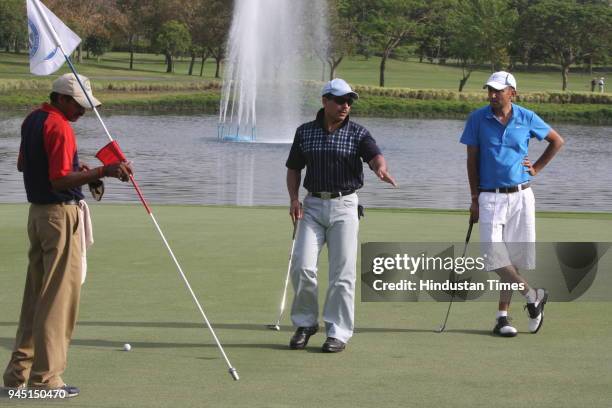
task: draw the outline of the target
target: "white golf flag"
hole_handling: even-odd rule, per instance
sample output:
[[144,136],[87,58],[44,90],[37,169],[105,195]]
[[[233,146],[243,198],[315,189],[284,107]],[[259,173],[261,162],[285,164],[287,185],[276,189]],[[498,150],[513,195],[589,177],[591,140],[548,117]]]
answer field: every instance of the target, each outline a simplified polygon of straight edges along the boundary
[[71,30],[39,0],[27,0],[27,10],[30,50],[30,72],[36,75],[48,75],[54,72],[62,66],[65,61],[65,57],[59,47],[58,41],[60,41],[66,55],[70,55],[82,40]]

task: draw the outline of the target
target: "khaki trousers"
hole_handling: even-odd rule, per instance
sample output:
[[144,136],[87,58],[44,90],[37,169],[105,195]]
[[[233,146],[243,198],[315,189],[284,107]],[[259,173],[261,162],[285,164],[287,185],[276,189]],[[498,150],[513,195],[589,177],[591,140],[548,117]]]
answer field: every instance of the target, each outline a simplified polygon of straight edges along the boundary
[[28,267],[20,319],[12,355],[3,377],[5,386],[14,387],[24,383],[32,387],[58,388],[64,385],[61,376],[66,367],[68,348],[77,319],[81,285],[81,242],[79,232],[78,205],[58,204],[43,205],[33,204],[29,208],[28,233],[30,243]]

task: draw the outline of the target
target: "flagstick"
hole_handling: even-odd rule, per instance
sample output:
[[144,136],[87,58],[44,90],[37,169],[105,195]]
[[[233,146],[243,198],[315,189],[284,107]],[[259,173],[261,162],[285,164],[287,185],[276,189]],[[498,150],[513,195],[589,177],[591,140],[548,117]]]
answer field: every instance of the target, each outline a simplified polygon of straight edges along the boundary
[[[165,237],[159,225],[145,199],[141,191],[132,174],[129,177],[139,197],[147,212],[150,216],[170,255],[174,262],[184,282],[215,341],[229,369],[230,374],[235,381],[239,380],[239,376],[237,371],[231,364],[205,313],[189,283],[179,263]],[[38,10],[54,39],[58,47],[64,56],[67,63],[84,93],[92,109],[96,115],[110,141],[114,141],[105,124],[94,105],[78,75],[76,70],[69,57],[66,53],[52,25],[36,0],[32,2]]]

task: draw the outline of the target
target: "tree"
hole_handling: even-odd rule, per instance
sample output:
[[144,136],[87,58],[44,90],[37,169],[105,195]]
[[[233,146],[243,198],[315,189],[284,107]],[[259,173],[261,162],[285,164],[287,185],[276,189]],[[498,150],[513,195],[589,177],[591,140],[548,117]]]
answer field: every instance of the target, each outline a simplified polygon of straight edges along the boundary
[[171,20],[165,23],[164,23],[156,39],[155,46],[156,49],[164,54],[166,58],[167,67],[166,72],[169,73],[174,72],[174,57],[188,50],[191,44],[191,38],[187,27],[182,23],[175,20]]
[[589,74],[593,75],[592,68],[594,63],[605,65],[610,61],[610,57],[612,53],[612,34],[610,28],[612,25],[612,12],[608,5],[596,4],[586,9],[586,18],[589,22],[589,27],[585,34],[581,58],[588,67]]
[[100,57],[111,48],[112,44],[111,39],[105,36],[91,35],[86,38],[84,47],[87,51],[89,59],[89,53],[91,52],[93,56],[97,57],[98,62],[100,62]]
[[568,85],[570,67],[581,59],[609,53],[612,38],[610,33],[611,15],[612,11],[609,6],[602,4],[582,4],[569,0],[543,0],[530,6],[521,17],[517,28],[522,40],[538,44],[543,49],[561,66],[562,82],[562,90],[566,90]]
[[[46,5],[52,11],[73,31],[83,39],[85,39],[91,35],[96,35],[102,37],[109,37],[112,30],[109,30],[110,24],[121,16],[115,5],[115,0],[81,0],[77,1],[69,0],[47,0]],[[78,63],[82,62],[82,53],[84,44],[81,42],[78,48]]]
[[4,47],[7,53],[12,47],[16,54],[27,46],[28,34],[26,22],[26,13],[25,2],[18,0],[2,0],[0,3],[0,47]]
[[372,45],[372,48],[380,54],[381,58],[379,70],[379,85],[384,88],[385,82],[385,71],[387,60],[398,46],[411,37],[415,36],[431,10],[431,3],[423,0],[347,0],[352,17],[356,24],[359,37]]
[[117,0],[117,7],[121,14],[121,18],[119,21],[119,27],[127,39],[128,51],[130,55],[129,62],[129,69],[133,71],[135,45],[139,35],[145,34],[145,23],[152,13],[152,4],[151,0]]
[[[306,8],[306,14],[304,20],[306,25],[303,30],[309,42],[305,51],[315,55],[323,63],[322,68],[321,81],[325,80],[326,67],[328,67],[329,75],[330,80],[335,78],[337,69],[344,57],[353,53],[356,42],[356,36],[354,24],[351,20],[350,1],[342,0],[317,0],[320,5]],[[312,29],[310,21],[319,21],[327,24],[321,24],[321,26],[327,26],[327,29]]]
[[233,1],[223,0],[209,0],[206,11],[204,9],[203,22],[205,29],[200,41],[202,46],[202,63],[200,75],[202,75],[205,57],[211,55],[216,61],[215,78],[220,78],[221,63],[225,57],[225,49],[230,28],[233,8]]
[[453,9],[457,6],[456,0],[439,0],[432,10],[428,19],[428,23],[419,32],[415,40],[416,46],[416,50],[419,56],[419,62],[422,62],[425,57],[432,63],[436,57],[441,65],[449,56],[448,46],[452,35],[449,24],[449,18]]
[[496,71],[509,63],[508,50],[512,36],[514,24],[516,20],[516,11],[508,7],[507,2],[500,0],[459,0],[449,17],[449,23],[452,33],[449,45],[449,52],[451,56],[459,60],[462,68],[462,77],[459,83],[459,93],[463,89],[474,69],[485,62],[489,62],[491,66],[491,71]]

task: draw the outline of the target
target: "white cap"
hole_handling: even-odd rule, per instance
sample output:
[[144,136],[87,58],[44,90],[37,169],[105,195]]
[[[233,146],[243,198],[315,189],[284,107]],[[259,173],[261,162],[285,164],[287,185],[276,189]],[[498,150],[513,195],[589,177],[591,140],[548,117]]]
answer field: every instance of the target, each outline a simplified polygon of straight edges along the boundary
[[509,86],[513,87],[516,91],[517,88],[516,81],[512,74],[504,71],[500,71],[492,74],[487,81],[483,88],[485,88],[489,86],[497,90],[502,90]]
[[322,90],[321,96],[329,94],[337,96],[349,95],[353,98],[358,100],[359,96],[356,92],[354,92],[348,83],[342,79],[336,78],[326,83]]
[[[91,109],[91,105],[88,101],[86,96],[73,73],[68,73],[61,76],[53,82],[52,91],[59,94],[72,96],[81,106],[87,109]],[[79,78],[92,102],[97,108],[102,103],[93,96],[89,79],[85,76],[79,75]]]

